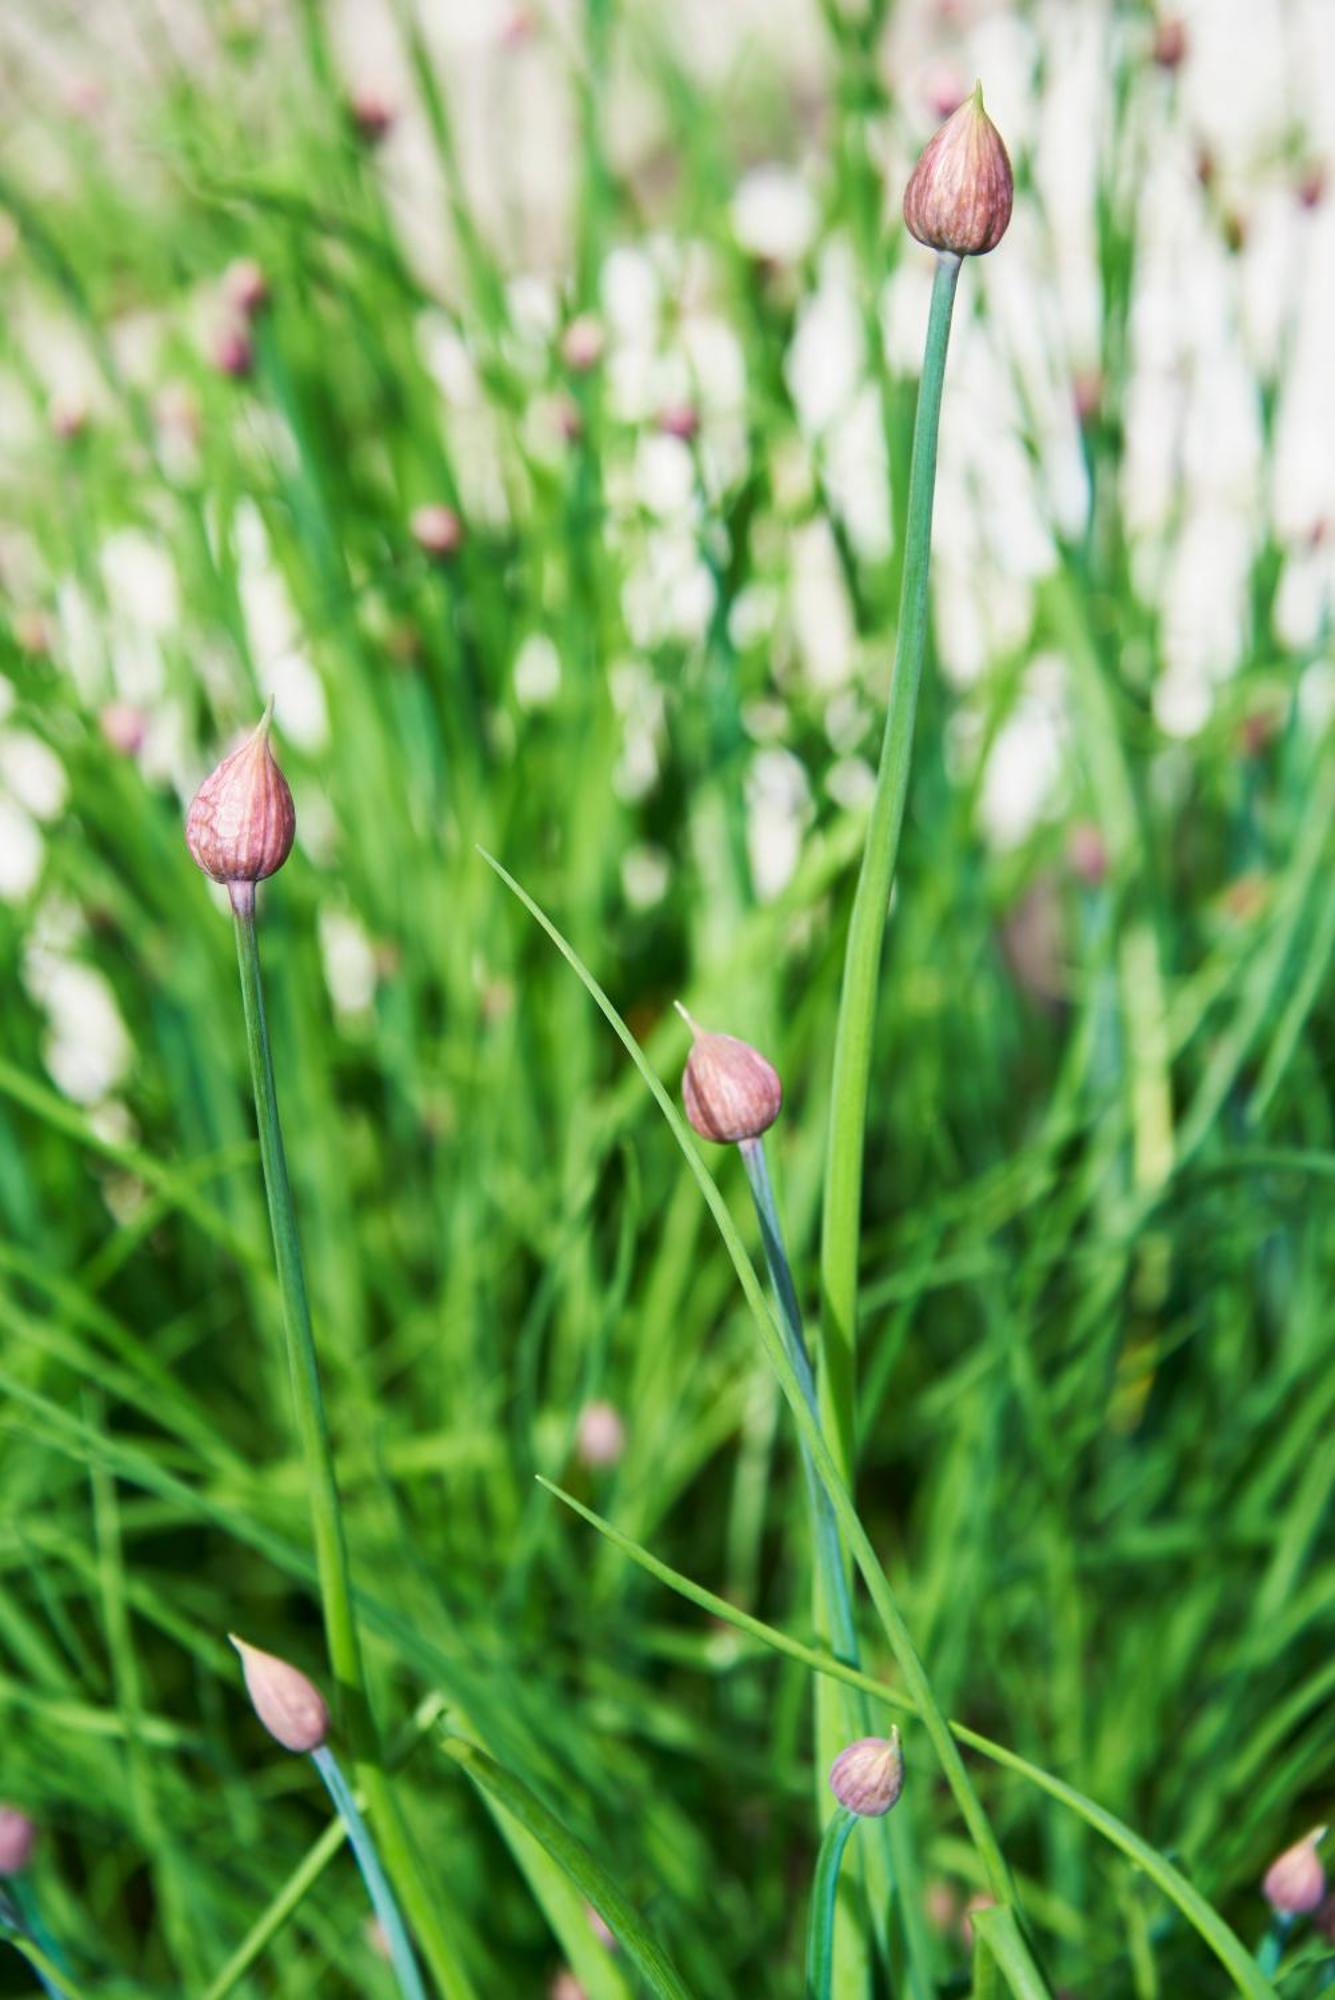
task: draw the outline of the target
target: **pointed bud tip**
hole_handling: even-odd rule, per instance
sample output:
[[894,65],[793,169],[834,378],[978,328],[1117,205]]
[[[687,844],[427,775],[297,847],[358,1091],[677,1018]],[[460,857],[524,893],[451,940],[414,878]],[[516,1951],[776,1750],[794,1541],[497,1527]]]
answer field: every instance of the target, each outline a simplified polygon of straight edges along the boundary
[[888,1738],[868,1737],[849,1744],[836,1758],[831,1767],[829,1781],[835,1797],[846,1810],[863,1817],[880,1817],[887,1813],[899,1799],[903,1787],[904,1769],[899,1730],[893,1727]]
[[732,1036],[703,1030],[681,1009],[694,1037],[683,1075],[682,1094],[687,1119],[699,1136],[719,1144],[740,1143],[760,1137],[778,1118],[783,1099],[781,1079],[771,1063],[752,1046]]
[[281,1746],[294,1753],[307,1754],[320,1748],[329,1736],[329,1714],[323,1695],[310,1679],[293,1665],[229,1633],[228,1640],[239,1654],[250,1700],[261,1723]]
[[971,94],[933,136],[917,162],[905,191],[903,210],[906,224],[915,239],[940,253],[959,256],[984,254],[995,248],[1009,224],[1013,203],[1013,174],[1004,142],[985,110],[980,80]]
[[214,880],[229,885],[252,884],[275,873],[289,857],[295,834],[295,813],[291,791],[269,747],[274,705],[272,696],[251,735],[213,770],[197,790],[186,817],[185,836],[190,852],[201,869]]

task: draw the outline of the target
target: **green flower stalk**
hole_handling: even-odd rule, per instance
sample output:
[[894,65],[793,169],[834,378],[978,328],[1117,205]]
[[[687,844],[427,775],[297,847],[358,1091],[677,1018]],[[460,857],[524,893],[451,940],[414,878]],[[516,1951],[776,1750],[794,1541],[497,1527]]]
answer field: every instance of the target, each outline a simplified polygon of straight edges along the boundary
[[252,735],[205,779],[188,810],[185,833],[191,854],[204,872],[227,888],[232,906],[249,1060],[292,1389],[301,1440],[313,1527],[320,1594],[330,1661],[346,1716],[358,1781],[372,1810],[390,1871],[438,1985],[449,2000],[472,2000],[472,1987],[439,1918],[438,1900],[423,1878],[392,1788],[382,1767],[352,1597],[349,1561],[281,1125],[264,1001],[256,922],[256,883],[273,875],[286,862],[296,833],[292,794],[270,750],[272,702]]
[[311,1680],[289,1663],[230,1634],[229,1639],[240,1657],[248,1692],[259,1720],[277,1743],[294,1754],[309,1754],[343,1822],[376,1916],[379,1920],[392,1967],[405,2000],[426,2000],[426,1994],[399,1909],[383,1870],[376,1847],[336,1757],[328,1744],[329,1714],[323,1696]]
[[891,1810],[902,1792],[904,1769],[898,1729],[893,1727],[888,1738],[866,1737],[847,1746],[832,1763],[829,1784],[839,1804],[825,1830],[817,1860],[809,1920],[806,1971],[806,2000],[829,2000],[832,1988],[838,1880],[843,1856],[854,1828],[862,1818],[881,1818]]
[[[0,1804],[0,1919],[17,1935],[27,1940],[58,1971],[61,1966],[60,1953],[42,1925],[32,1893],[19,1879],[26,1873],[38,1836],[37,1824],[24,1812],[11,1804]],[[62,1991],[41,1965],[30,1958],[30,1963],[44,1992],[58,1997]]]

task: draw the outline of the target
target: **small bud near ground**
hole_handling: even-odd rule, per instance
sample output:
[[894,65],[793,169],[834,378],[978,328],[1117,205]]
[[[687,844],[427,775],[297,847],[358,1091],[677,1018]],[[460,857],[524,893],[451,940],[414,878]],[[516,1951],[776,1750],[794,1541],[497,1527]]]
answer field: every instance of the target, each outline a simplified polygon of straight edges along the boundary
[[980,84],[970,96],[936,133],[918,159],[905,191],[903,210],[906,225],[916,240],[939,253],[956,256],[983,255],[997,246],[1010,221],[1013,202],[1013,176],[1006,147],[984,108]]
[[227,266],[222,275],[221,289],[228,306],[236,313],[247,320],[255,316],[268,301],[269,287],[263,268],[254,258],[244,257],[235,260]]
[[833,1761],[829,1782],[835,1797],[846,1810],[862,1817],[881,1817],[897,1803],[903,1787],[904,1769],[899,1730],[893,1727],[888,1738],[868,1737],[849,1744]]
[[191,854],[204,873],[228,887],[234,907],[239,911],[254,908],[254,883],[273,874],[288,859],[295,833],[295,813],[291,791],[268,746],[273,707],[271,703],[253,734],[203,781],[187,812],[185,834]]
[[304,1673],[284,1660],[229,1634],[229,1639],[241,1659],[247,1689],[256,1714],[268,1732],[283,1748],[302,1755],[321,1749],[329,1733],[329,1714],[323,1695]]
[[463,523],[455,510],[443,503],[429,503],[417,508],[410,517],[410,530],[420,550],[434,560],[444,561],[456,554],[462,543],[464,535]]
[[37,1838],[38,1829],[34,1821],[18,1808],[8,1804],[0,1804],[0,1878],[7,1878],[21,1873],[28,1866]]
[[615,1465],[623,1455],[626,1441],[625,1423],[617,1409],[605,1400],[596,1400],[587,1404],[579,1413],[576,1437],[577,1453],[583,1464],[590,1469],[600,1469]]
[[1262,1892],[1276,1915],[1289,1918],[1312,1913],[1322,1904],[1326,1891],[1325,1872],[1317,1849],[1327,1830],[1323,1826],[1313,1829],[1274,1861],[1263,1878]]
[[682,1093],[687,1119],[699,1136],[719,1144],[740,1143],[758,1138],[774,1123],[782,1106],[782,1085],[776,1069],[754,1048],[733,1036],[703,1031],[678,1002],[678,1010],[692,1031],[693,1043],[683,1076]]

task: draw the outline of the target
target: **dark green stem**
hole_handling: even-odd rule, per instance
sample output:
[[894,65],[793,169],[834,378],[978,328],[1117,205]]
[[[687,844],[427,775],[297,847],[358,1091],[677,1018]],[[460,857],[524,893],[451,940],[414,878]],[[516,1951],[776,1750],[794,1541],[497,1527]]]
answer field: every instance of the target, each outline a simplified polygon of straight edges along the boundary
[[806,1968],[806,2000],[828,2000],[831,1992],[839,1872],[844,1852],[858,1817],[841,1806],[827,1823],[819,1850],[813,1882],[809,1920]]
[[325,1414],[298,1233],[284,1150],[264,1003],[256,929],[254,884],[230,884],[249,1057],[265,1185],[283,1313],[289,1370],[301,1438],[316,1550],[318,1579],[328,1647],[340,1708],[352,1746],[357,1778],[377,1826],[387,1866],[440,1990],[452,2000],[472,2000],[472,1988],[440,1919],[437,1894],[425,1882],[396,1798],[381,1764],[352,1599],[348,1557],[330,1438]]
[[831,1421],[831,1448],[846,1478],[851,1475],[854,1439],[854,1372],[858,1263],[867,1098],[881,952],[905,804],[928,617],[928,575],[940,408],[950,327],[960,259],[942,254],[937,261],[915,423],[897,640],[878,778],[849,928],[836,1032],[824,1195],[821,1253],[823,1398]]

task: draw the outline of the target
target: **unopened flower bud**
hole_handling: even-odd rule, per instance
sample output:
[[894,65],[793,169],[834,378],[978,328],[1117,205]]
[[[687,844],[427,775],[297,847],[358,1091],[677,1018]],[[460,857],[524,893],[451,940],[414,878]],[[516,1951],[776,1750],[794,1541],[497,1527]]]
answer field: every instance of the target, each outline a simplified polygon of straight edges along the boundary
[[594,315],[586,313],[573,318],[565,329],[561,339],[561,356],[566,366],[575,373],[587,373],[598,365],[604,352],[605,338],[602,324]]
[[369,144],[378,145],[388,134],[396,121],[396,109],[387,96],[374,85],[366,85],[356,90],[349,101],[349,109],[352,120],[361,138]]
[[660,411],[658,419],[659,429],[666,435],[687,443],[692,442],[698,434],[700,426],[699,412],[694,404],[684,401],[669,405]]
[[604,1400],[596,1400],[584,1406],[578,1417],[576,1440],[578,1456],[585,1466],[591,1468],[605,1468],[616,1464],[623,1455],[626,1441],[625,1424],[620,1414],[612,1404]]
[[189,807],[185,828],[187,844],[199,867],[211,878],[230,887],[234,907],[253,906],[253,885],[281,868],[291,849],[295,832],[295,813],[290,789],[268,746],[272,703],[254,733],[204,780]]
[[221,287],[226,303],[245,320],[254,317],[267,302],[269,294],[268,282],[262,266],[254,258],[244,257],[231,262],[223,272]]
[[1188,50],[1188,39],[1185,24],[1181,18],[1174,16],[1161,17],[1156,24],[1152,46],[1152,57],[1157,66],[1169,72],[1176,71],[1185,60]]
[[904,1769],[899,1730],[893,1727],[888,1738],[868,1737],[849,1744],[835,1759],[830,1772],[830,1786],[839,1803],[847,1810],[862,1817],[881,1817],[894,1806],[903,1790]]
[[329,1730],[329,1713],[324,1699],[317,1687],[298,1669],[278,1657],[248,1644],[234,1635],[228,1635],[242,1662],[247,1689],[259,1721],[282,1747],[295,1753],[312,1753],[325,1743]]
[[1013,200],[1013,175],[1004,142],[984,110],[981,85],[976,85],[972,94],[935,134],[918,160],[906,188],[903,207],[905,221],[912,235],[927,247],[956,256],[985,254],[995,248],[1010,222]]
[[1326,1890],[1325,1873],[1317,1849],[1327,1830],[1323,1825],[1314,1829],[1278,1857],[1266,1872],[1262,1885],[1263,1894],[1277,1916],[1290,1917],[1312,1913],[1322,1904]]
[[463,542],[463,524],[455,509],[440,503],[428,503],[416,509],[411,516],[409,526],[414,539],[422,552],[437,561],[445,561],[456,553]]
[[0,1878],[5,1878],[21,1873],[27,1866],[37,1839],[38,1830],[34,1821],[18,1808],[8,1804],[0,1804]]
[[774,1123],[782,1106],[782,1086],[777,1071],[754,1047],[730,1035],[702,1031],[678,1002],[678,1007],[694,1038],[683,1076],[683,1098],[687,1119],[701,1137],[723,1145],[757,1139]]
[[212,351],[213,365],[218,372],[234,380],[243,380],[251,374],[254,364],[254,346],[248,329],[241,322],[229,322],[221,327],[214,336]]

